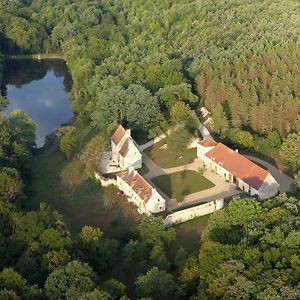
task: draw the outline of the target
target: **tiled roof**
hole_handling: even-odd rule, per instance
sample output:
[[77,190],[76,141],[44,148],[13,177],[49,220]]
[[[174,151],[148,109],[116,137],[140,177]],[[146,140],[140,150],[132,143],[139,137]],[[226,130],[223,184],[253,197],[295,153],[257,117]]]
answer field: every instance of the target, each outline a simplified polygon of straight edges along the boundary
[[135,191],[144,202],[147,203],[151,197],[153,192],[153,188],[139,173],[134,170],[130,172],[129,173],[128,169],[126,170],[118,173],[117,176],[121,178],[131,187],[133,191]]
[[123,157],[125,157],[128,152],[129,148],[129,138],[127,138],[124,143],[119,152],[122,156]]
[[214,141],[210,139],[205,139],[201,141],[198,143],[204,147],[213,147],[217,145],[218,144]]
[[124,129],[122,125],[119,125],[118,127],[112,136],[111,139],[115,145],[118,145],[122,139],[125,134],[126,134],[126,130]]
[[205,154],[209,158],[216,163],[220,165],[234,176],[239,178],[249,185],[257,190],[261,187],[269,172],[268,172],[238,153],[221,143],[220,143]]

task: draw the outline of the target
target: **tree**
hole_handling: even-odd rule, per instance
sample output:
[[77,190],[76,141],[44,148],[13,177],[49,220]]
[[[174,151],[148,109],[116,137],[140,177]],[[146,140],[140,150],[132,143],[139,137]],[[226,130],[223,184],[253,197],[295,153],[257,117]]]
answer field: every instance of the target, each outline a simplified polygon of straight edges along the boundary
[[180,127],[169,135],[166,140],[168,148],[170,149],[170,151],[174,153],[176,157],[176,159],[183,154],[187,147],[190,141],[192,136],[191,135],[184,127]]
[[183,101],[192,104],[196,103],[198,101],[198,97],[191,92],[191,85],[190,85],[186,83],[183,83],[179,85],[168,85],[162,88],[161,87],[157,93],[156,93],[159,98],[164,105],[169,109],[178,101]]
[[181,101],[177,101],[171,108],[170,113],[171,120],[173,124],[177,124],[183,121],[186,121],[187,119],[190,115],[190,109],[189,105]]
[[254,139],[251,133],[249,132],[238,129],[231,129],[226,132],[226,137],[228,137],[235,146],[242,148],[253,148],[254,146]]
[[174,228],[170,228],[166,229],[163,226],[162,219],[158,217],[152,216],[143,216],[141,221],[138,227],[140,235],[144,241],[148,244],[153,246],[157,245],[161,245],[168,244],[175,240],[176,236],[176,232]]
[[73,299],[74,296],[78,297],[85,293],[91,292],[95,287],[95,275],[92,270],[91,267],[86,264],[76,260],[70,262],[65,266],[60,267],[56,269],[50,274],[45,283],[46,295],[51,299]]
[[147,132],[152,128],[158,125],[163,119],[160,109],[157,97],[156,96],[152,96],[150,92],[141,85],[133,84],[135,85],[130,85],[126,92],[128,96],[126,118],[127,120],[132,126],[134,128],[142,129]]
[[219,134],[224,134],[227,130],[229,126],[228,121],[223,109],[222,105],[220,103],[216,105],[216,106],[212,111],[212,121],[213,131]]
[[141,297],[150,297],[154,299],[181,299],[185,296],[182,290],[174,281],[173,276],[165,271],[161,271],[156,267],[151,268],[145,275],[139,276],[136,282],[135,281],[136,286],[136,290],[137,294]]
[[30,286],[24,278],[12,268],[5,268],[0,274],[0,290],[6,290],[15,292],[14,298],[17,294],[21,299],[35,299],[40,297],[41,295],[41,290],[36,287],[38,286]]
[[8,168],[4,168],[4,169],[0,171],[0,200],[5,201],[13,201],[16,197],[22,193],[23,188],[23,184],[19,174],[18,173],[16,169]]
[[44,262],[47,266],[47,268],[50,273],[54,271],[55,269],[59,267],[64,266],[69,262],[71,261],[71,257],[66,249],[61,249],[57,250],[52,250],[46,253],[43,257]]
[[112,267],[116,261],[116,257],[118,242],[114,240],[110,239],[106,239],[102,237],[102,233],[99,228],[94,228],[90,226],[84,226],[81,231],[81,232],[77,241],[77,249],[78,257],[83,261],[90,263],[98,273],[104,272]]
[[280,147],[282,142],[282,140],[278,132],[278,131],[274,130],[276,131],[273,131],[269,133],[267,138],[269,146],[276,149]]
[[95,109],[92,113],[92,125],[98,129],[101,130],[109,124],[117,124],[121,123],[125,119],[127,108],[126,109],[127,98],[126,91],[122,86],[118,85],[114,85],[110,87],[106,87],[104,90],[97,90],[96,99],[97,100]]
[[107,138],[102,134],[97,134],[90,140],[84,149],[80,154],[80,159],[84,164],[86,166],[87,170],[94,174],[95,171],[98,171],[104,152],[107,150],[108,146]]
[[23,146],[28,149],[31,149],[35,143],[35,130],[36,126],[34,122],[30,119],[28,115],[20,110],[16,110],[11,113],[8,119],[8,129],[10,130],[13,140],[14,140],[19,144]]
[[7,99],[3,96],[0,94],[0,112],[4,110],[5,110],[6,106],[7,108],[8,103]]
[[65,154],[68,160],[70,159],[74,151],[76,144],[75,128],[73,127],[67,127],[65,128],[64,128],[62,136],[60,139],[59,146],[60,150]]
[[147,246],[143,243],[136,240],[135,241],[131,239],[124,247],[123,250],[123,256],[125,260],[125,261],[133,263],[134,262],[141,262],[146,259],[146,258],[148,251]]
[[298,132],[289,134],[282,144],[280,154],[284,162],[289,166],[295,170],[298,170],[300,167],[300,154],[299,156],[300,150],[300,131]]
[[106,292],[112,297],[110,298],[117,300],[122,299],[122,297],[126,297],[126,286],[122,283],[118,281],[115,279],[111,279],[106,281],[101,284],[101,289]]
[[199,128],[200,124],[200,122],[197,116],[189,116],[186,120],[186,121],[185,125],[188,130],[189,130],[193,135],[198,128]]

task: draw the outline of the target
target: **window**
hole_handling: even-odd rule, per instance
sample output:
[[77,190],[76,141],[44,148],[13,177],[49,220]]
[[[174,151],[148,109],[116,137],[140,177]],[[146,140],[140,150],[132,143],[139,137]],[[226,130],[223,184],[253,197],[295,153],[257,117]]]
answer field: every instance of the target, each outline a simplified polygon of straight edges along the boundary
[[160,211],[162,208],[160,205],[159,207]]
[[156,200],[159,202],[160,202],[160,199]]

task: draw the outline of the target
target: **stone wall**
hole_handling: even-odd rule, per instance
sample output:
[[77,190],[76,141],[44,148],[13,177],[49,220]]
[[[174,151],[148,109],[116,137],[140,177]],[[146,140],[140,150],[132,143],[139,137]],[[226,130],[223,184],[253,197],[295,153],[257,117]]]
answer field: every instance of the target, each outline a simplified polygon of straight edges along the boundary
[[219,199],[210,202],[193,207],[181,210],[173,213],[167,216],[163,222],[165,228],[166,227],[167,227],[177,224],[183,223],[190,220],[195,219],[193,218],[198,217],[213,213],[215,211],[224,207],[224,199]]
[[117,180],[115,179],[110,178],[106,178],[100,175],[99,173],[95,172],[95,178],[100,181],[101,185],[101,186],[106,187],[110,185],[116,185],[117,187]]

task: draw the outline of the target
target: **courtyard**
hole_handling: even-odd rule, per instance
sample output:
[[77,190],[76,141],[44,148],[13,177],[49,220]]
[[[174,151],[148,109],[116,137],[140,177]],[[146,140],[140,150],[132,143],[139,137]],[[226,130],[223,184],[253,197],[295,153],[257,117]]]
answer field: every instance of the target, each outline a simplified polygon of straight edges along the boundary
[[170,198],[175,199],[179,202],[183,201],[184,196],[205,190],[211,188],[215,186],[211,181],[204,177],[201,171],[187,170],[176,172],[174,173],[161,175],[156,177],[152,178],[152,181],[158,188],[161,191],[165,194]]

